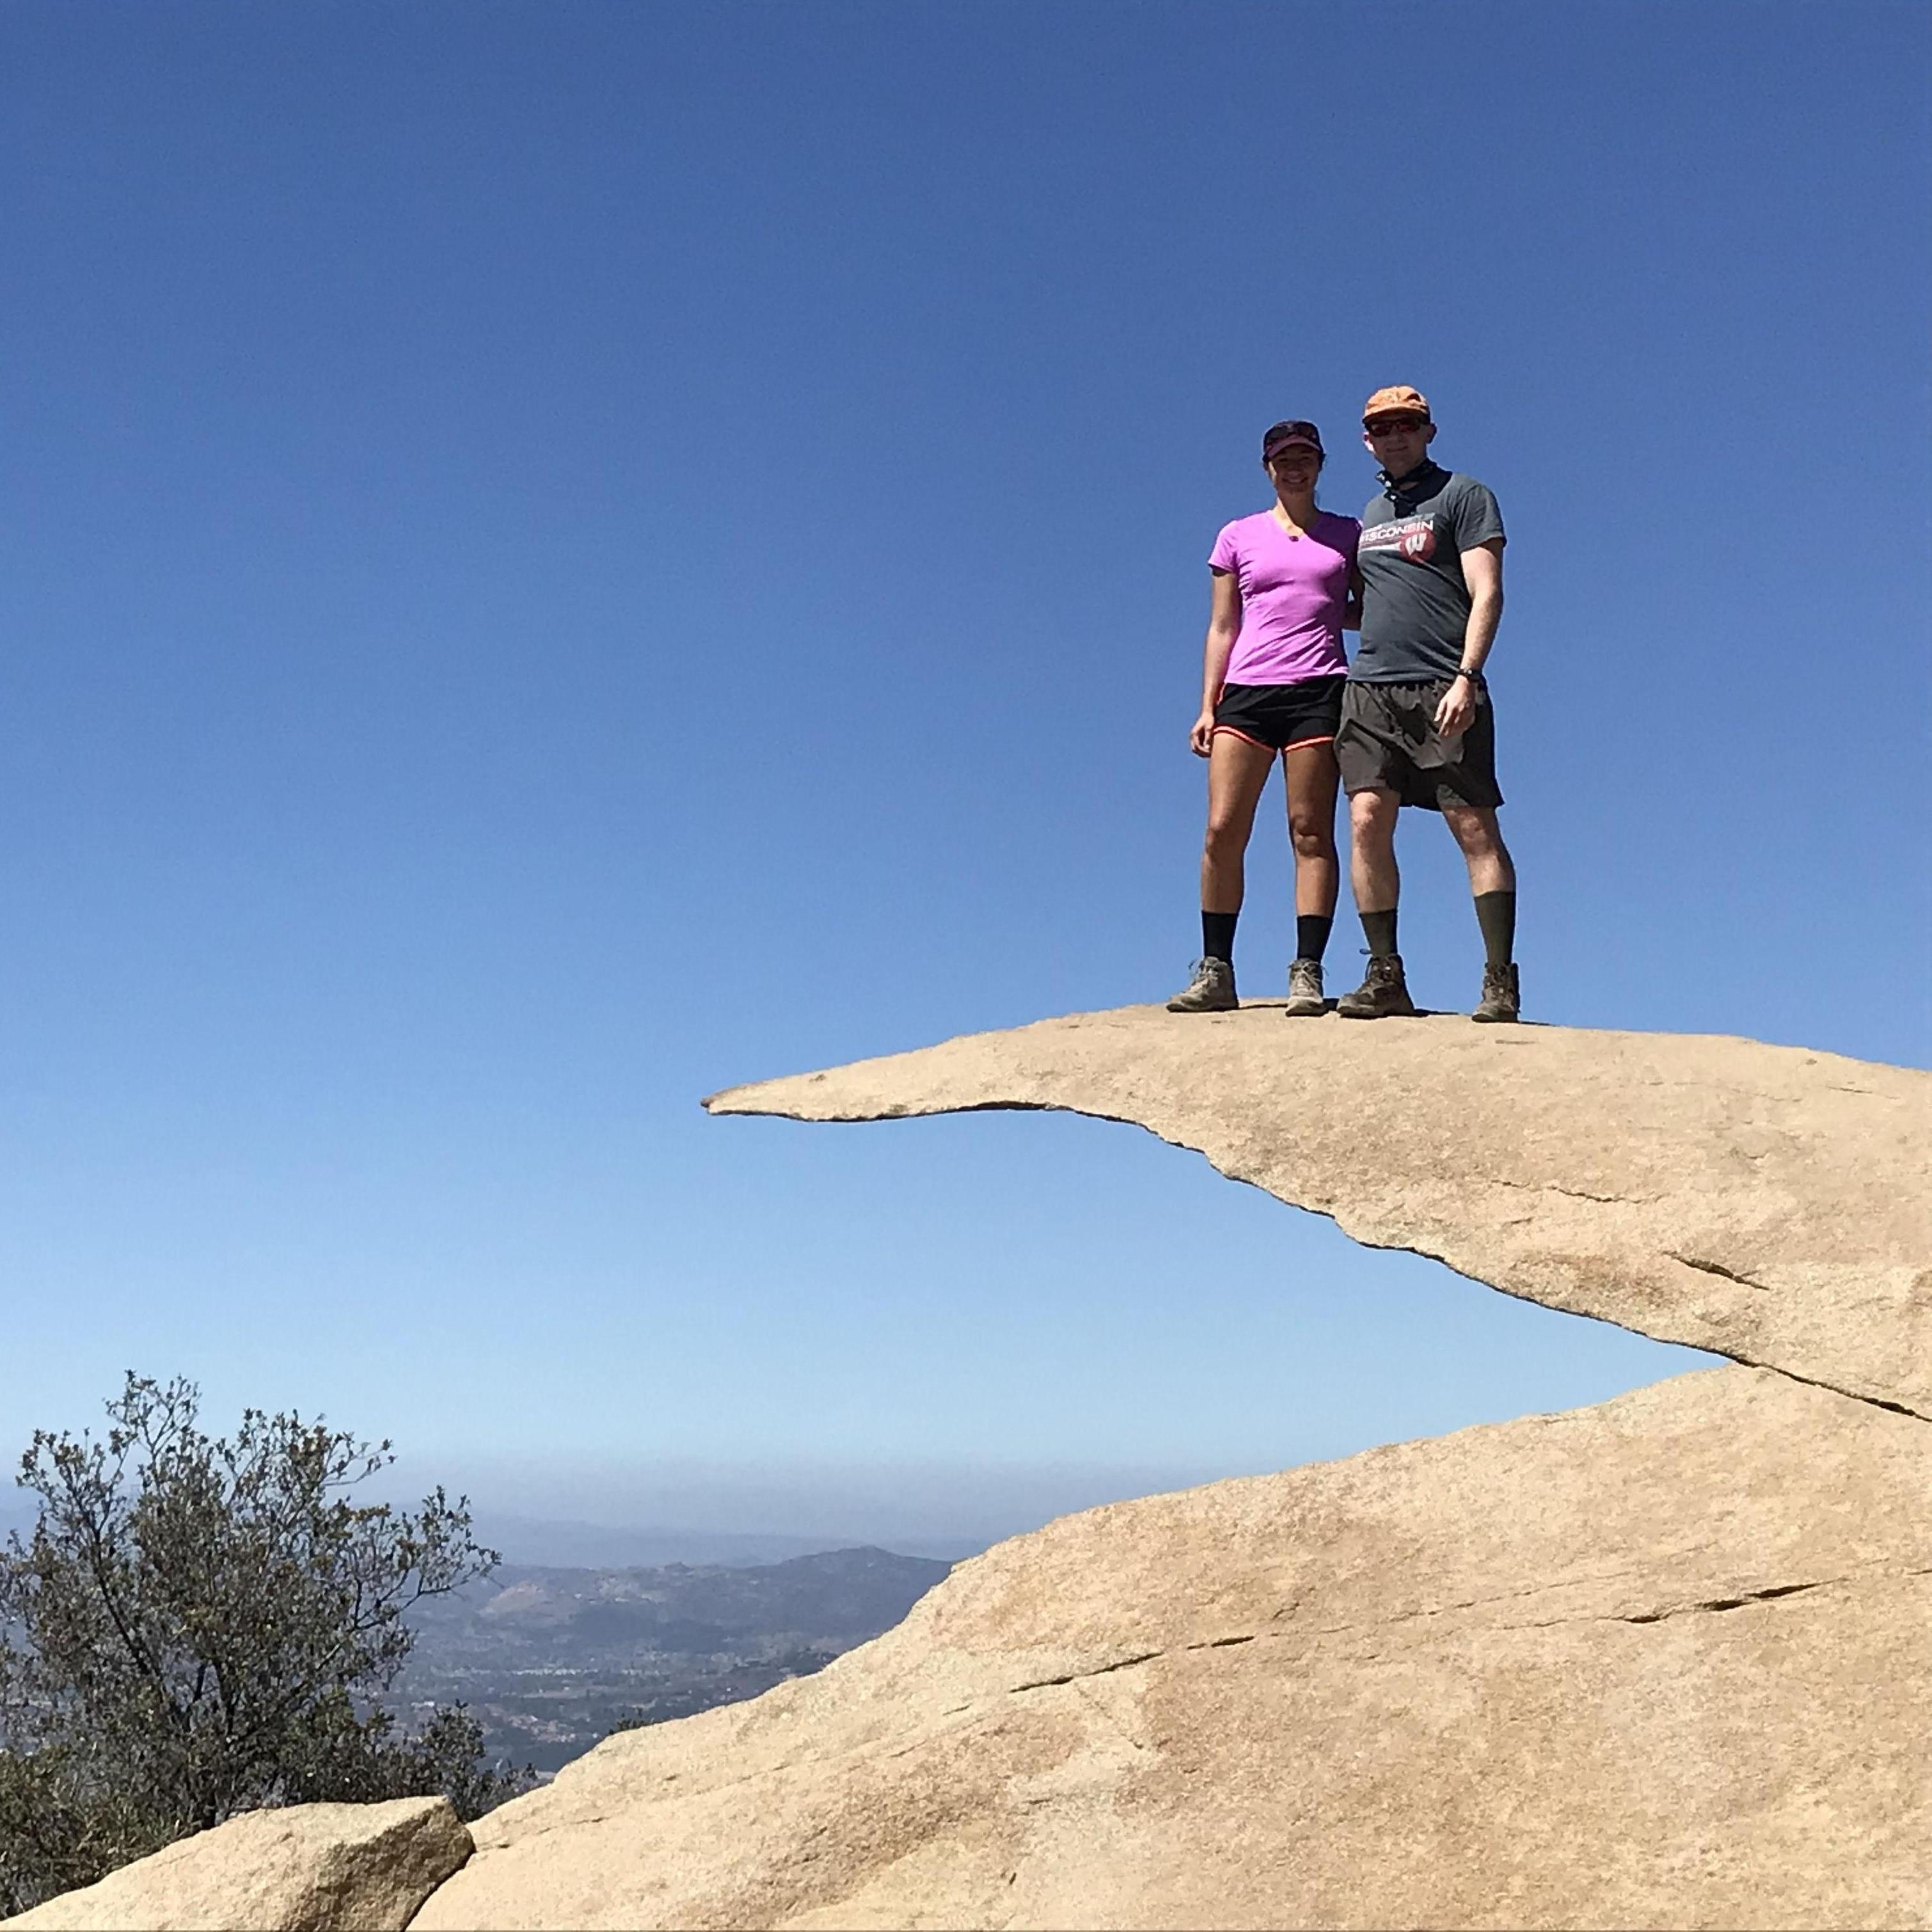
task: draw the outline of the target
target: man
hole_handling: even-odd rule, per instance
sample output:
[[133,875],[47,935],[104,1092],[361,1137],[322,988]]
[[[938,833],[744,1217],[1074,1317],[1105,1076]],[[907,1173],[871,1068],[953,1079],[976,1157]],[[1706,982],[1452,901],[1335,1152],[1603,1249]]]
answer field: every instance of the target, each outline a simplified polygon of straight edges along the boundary
[[1346,688],[1335,750],[1351,810],[1352,887],[1370,954],[1364,984],[1336,1003],[1340,1016],[1357,1019],[1414,1013],[1396,943],[1400,881],[1394,846],[1399,811],[1404,805],[1439,811],[1464,855],[1486,956],[1481,997],[1472,1018],[1485,1023],[1517,1020],[1520,1002],[1514,945],[1516,878],[1498,824],[1492,712],[1482,674],[1502,614],[1504,527],[1494,495],[1475,478],[1444,470],[1428,455],[1436,430],[1426,399],[1412,387],[1378,388],[1364,407],[1364,442],[1379,463],[1383,490],[1365,508],[1358,558],[1364,586],[1360,644]]

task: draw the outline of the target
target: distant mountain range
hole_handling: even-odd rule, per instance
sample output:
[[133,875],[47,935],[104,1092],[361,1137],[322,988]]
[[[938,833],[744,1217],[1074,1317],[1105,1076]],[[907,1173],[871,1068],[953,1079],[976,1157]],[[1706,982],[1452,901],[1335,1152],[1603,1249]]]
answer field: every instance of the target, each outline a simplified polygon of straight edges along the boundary
[[[478,1511],[475,1530],[480,1541],[501,1552],[507,1564],[539,1568],[610,1569],[682,1564],[705,1567],[741,1567],[775,1564],[788,1558],[853,1546],[859,1538],[760,1533],[714,1532],[677,1527],[620,1526]],[[912,1545],[910,1554],[952,1562],[978,1551],[957,1543]]]
[[[544,1568],[610,1570],[681,1564],[708,1568],[769,1565],[796,1557],[854,1546],[860,1540],[854,1537],[711,1531],[678,1526],[608,1525],[484,1510],[476,1514],[475,1530],[479,1542],[501,1552],[507,1565]],[[38,1500],[0,1475],[0,1544],[11,1530],[27,1534],[38,1517]],[[932,1543],[915,1540],[906,1546],[908,1554],[950,1562],[978,1552],[980,1544],[955,1539]],[[401,1506],[414,1508],[413,1498],[404,1498]]]

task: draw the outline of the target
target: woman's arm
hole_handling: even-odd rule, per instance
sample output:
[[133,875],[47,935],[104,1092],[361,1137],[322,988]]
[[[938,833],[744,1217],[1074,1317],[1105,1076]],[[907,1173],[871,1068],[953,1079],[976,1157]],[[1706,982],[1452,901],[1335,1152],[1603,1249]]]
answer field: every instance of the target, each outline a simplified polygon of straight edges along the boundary
[[1242,603],[1238,578],[1232,571],[1213,569],[1210,615],[1204,640],[1202,707],[1190,734],[1190,748],[1199,756],[1208,757],[1211,743],[1214,711],[1220,695],[1232,647],[1241,626]]
[[1363,605],[1364,581],[1358,565],[1351,562],[1348,572],[1348,588],[1341,623],[1342,630],[1360,631]]

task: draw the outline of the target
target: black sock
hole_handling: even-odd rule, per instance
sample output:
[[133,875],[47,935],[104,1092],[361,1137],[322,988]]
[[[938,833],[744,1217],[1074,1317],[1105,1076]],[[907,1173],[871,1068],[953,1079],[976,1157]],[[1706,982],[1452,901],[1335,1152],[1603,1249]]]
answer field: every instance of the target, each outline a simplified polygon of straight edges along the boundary
[[1320,962],[1324,953],[1333,926],[1333,915],[1296,915],[1297,958]]
[[1234,940],[1239,913],[1220,913],[1203,910],[1201,915],[1203,957],[1232,963]]
[[1371,956],[1387,956],[1396,953],[1397,909],[1392,908],[1383,911],[1363,911],[1359,914]]
[[1486,964],[1491,968],[1501,968],[1511,963],[1516,917],[1516,894],[1514,890],[1488,892],[1476,896],[1473,902],[1486,948]]

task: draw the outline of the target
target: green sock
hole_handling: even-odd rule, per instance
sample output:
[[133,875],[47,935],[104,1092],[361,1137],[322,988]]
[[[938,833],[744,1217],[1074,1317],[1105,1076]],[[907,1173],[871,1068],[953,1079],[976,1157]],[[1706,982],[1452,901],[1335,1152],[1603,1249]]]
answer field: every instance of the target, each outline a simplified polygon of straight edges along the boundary
[[1505,967],[1512,962],[1517,894],[1513,890],[1475,895],[1474,904],[1486,948],[1486,964],[1492,968]]

